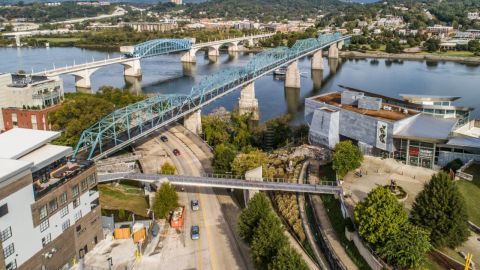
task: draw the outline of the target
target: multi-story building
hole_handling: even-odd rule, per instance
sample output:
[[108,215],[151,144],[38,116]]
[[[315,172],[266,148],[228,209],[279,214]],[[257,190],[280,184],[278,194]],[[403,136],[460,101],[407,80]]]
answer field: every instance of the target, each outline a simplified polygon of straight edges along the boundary
[[480,134],[478,130],[479,123],[470,121],[469,114],[472,109],[467,107],[455,106],[451,103],[459,97],[415,95],[402,95],[403,100],[350,88],[346,91],[329,93],[305,99],[305,119],[310,127],[309,140],[312,144],[316,144],[333,148],[341,140],[348,139],[357,143],[364,154],[395,158],[411,165],[432,168],[439,166],[444,166],[449,162],[457,158],[465,162],[473,159],[480,161]]
[[467,16],[469,20],[476,20],[480,19],[479,13],[477,12],[468,12]]
[[182,0],[170,0],[170,2],[176,4],[177,5],[181,5],[182,4]]
[[433,26],[427,27],[426,32],[429,34],[431,34],[439,36],[443,38],[443,37],[447,37],[454,33],[454,31],[453,27],[449,26],[435,25]]
[[15,128],[0,135],[0,256],[0,269],[50,270],[57,269],[69,269],[73,262],[81,258],[103,238],[95,166],[91,161],[77,162],[69,161],[68,157],[71,153],[71,147],[53,145],[49,143],[61,134],[58,132]]
[[4,130],[8,130],[15,127],[28,128],[44,130],[51,130],[48,120],[48,114],[59,108],[59,104],[63,101],[64,97],[63,82],[59,77],[52,78],[43,76],[20,74],[0,74],[0,131]]
[[138,32],[163,32],[173,30],[178,28],[178,24],[176,23],[150,22],[126,22],[121,24],[121,26],[127,26]]

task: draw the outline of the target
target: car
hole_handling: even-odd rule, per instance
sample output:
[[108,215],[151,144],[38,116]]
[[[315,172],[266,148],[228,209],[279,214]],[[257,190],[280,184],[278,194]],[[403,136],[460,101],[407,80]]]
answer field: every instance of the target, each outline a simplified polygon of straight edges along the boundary
[[164,135],[162,135],[161,137],[160,135],[160,140],[163,142],[168,142],[168,138]]
[[180,155],[180,151],[178,149],[174,149],[173,152],[173,153],[175,156],[179,156]]
[[199,238],[199,226],[197,225],[193,225],[191,228],[191,239],[194,240],[198,240]]
[[200,209],[199,206],[199,201],[197,200],[191,200],[191,207],[193,211],[198,211]]

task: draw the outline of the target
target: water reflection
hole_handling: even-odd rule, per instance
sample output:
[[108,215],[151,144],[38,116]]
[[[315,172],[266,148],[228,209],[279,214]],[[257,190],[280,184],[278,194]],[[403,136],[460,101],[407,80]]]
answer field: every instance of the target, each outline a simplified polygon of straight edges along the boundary
[[300,98],[300,88],[284,87],[284,95],[287,106],[287,110],[288,114],[290,114],[295,115],[298,111],[299,104]]
[[311,76],[313,83],[313,89],[316,90],[320,90],[322,86],[323,74],[323,70],[311,70]]
[[142,77],[124,76],[125,84],[124,90],[125,89],[127,89],[132,93],[138,94],[136,95],[142,94],[142,86],[141,81],[142,83]]
[[340,58],[337,59],[333,58],[329,58],[328,61],[329,69],[331,74],[335,74],[337,72],[339,65],[340,60],[341,62]]

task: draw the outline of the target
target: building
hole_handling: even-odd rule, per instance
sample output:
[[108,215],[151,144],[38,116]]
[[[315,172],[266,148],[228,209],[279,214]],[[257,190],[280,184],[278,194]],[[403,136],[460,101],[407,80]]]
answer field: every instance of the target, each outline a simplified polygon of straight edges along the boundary
[[[453,159],[459,158],[466,162],[472,159],[480,160],[480,132],[474,131],[479,136],[468,136],[468,130],[472,131],[472,124],[469,118],[470,108],[455,106],[451,103],[459,97],[412,95],[401,95],[403,99],[392,98],[347,87],[346,91],[329,93],[306,99],[305,104],[305,118],[310,127],[309,139],[311,143],[332,148],[341,140],[348,139],[357,143],[364,154],[398,159],[410,165],[432,168],[445,165]],[[467,130],[462,132],[456,132],[463,128]]]
[[469,20],[476,20],[480,19],[479,14],[478,12],[468,12],[467,16]]
[[426,33],[436,35],[442,37],[447,37],[451,35],[454,31],[453,27],[449,26],[436,25],[434,26],[427,27],[426,32]]
[[176,23],[172,23],[152,22],[125,22],[120,25],[130,27],[134,30],[138,32],[163,32],[173,30],[178,28],[178,24]]
[[110,2],[104,1],[83,1],[79,2],[76,2],[77,5],[82,6],[106,6],[110,5]]
[[17,127],[47,130],[51,129],[48,119],[48,114],[58,109],[60,104],[64,98],[63,81],[58,77],[48,77],[39,75],[11,74],[0,74],[0,131]]
[[69,161],[68,157],[73,150],[69,147],[49,144],[52,140],[60,136],[59,132],[15,128],[0,135],[0,195],[0,234],[1,242],[0,269],[22,269],[29,270],[52,269],[69,269],[73,261],[81,258],[103,238],[99,201],[99,194],[97,190],[96,170],[92,161],[80,162]]
[[170,2],[175,4],[178,5],[182,5],[182,0],[170,0]]

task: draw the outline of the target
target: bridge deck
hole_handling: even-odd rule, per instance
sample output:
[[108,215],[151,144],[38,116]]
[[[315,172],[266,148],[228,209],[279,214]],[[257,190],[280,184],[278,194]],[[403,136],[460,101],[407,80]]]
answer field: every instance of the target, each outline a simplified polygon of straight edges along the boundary
[[171,175],[152,174],[132,173],[108,173],[104,174],[98,174],[98,183],[127,179],[150,183],[158,183],[169,182],[175,185],[192,186],[201,186],[225,188],[244,189],[254,190],[277,191],[298,192],[305,193],[328,194],[340,194],[342,189],[333,182],[322,182],[321,185],[303,184],[283,182],[263,181],[248,181],[243,179],[231,178],[218,178],[213,175],[197,176]]

